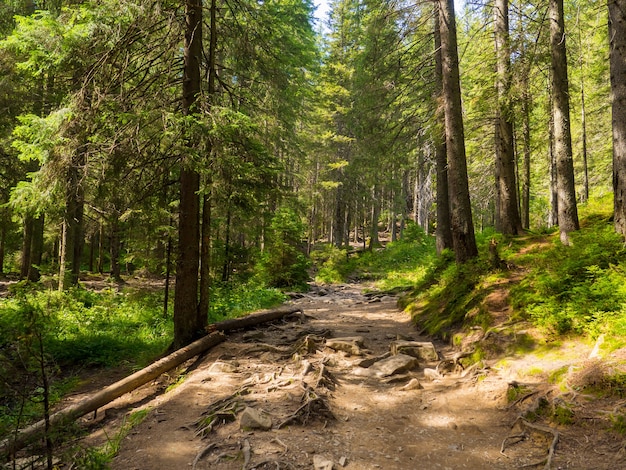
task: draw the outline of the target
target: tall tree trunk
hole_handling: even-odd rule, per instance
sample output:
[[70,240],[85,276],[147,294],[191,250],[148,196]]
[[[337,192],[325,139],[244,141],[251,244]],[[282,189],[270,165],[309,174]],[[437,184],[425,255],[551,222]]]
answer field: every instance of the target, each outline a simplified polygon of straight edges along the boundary
[[102,221],[99,221],[98,226],[98,249],[97,272],[102,274],[104,269],[103,267],[104,263],[104,227]]
[[59,259],[58,290],[63,291],[66,285],[66,274],[67,254],[68,234],[67,223],[64,219],[61,224],[61,233],[59,243],[59,252],[58,261]]
[[608,0],[609,16],[610,57],[612,101],[613,156],[614,220],[615,231],[626,238],[626,0]]
[[28,279],[28,273],[31,263],[31,254],[32,242],[34,219],[32,215],[27,215],[24,219],[24,224],[22,246],[20,273],[20,279]]
[[[189,343],[201,334],[206,322],[206,316],[199,315],[198,304],[198,272],[200,259],[199,200],[199,175],[191,166],[191,158],[184,158],[180,173],[180,194],[178,236],[178,248],[176,270],[176,282],[174,308],[174,340],[173,347],[177,348]],[[200,62],[202,55],[202,0],[185,0],[185,27],[183,85],[183,115],[192,115],[197,109],[196,101],[200,92]],[[190,153],[195,143],[188,141]]]
[[[206,183],[209,193],[205,193],[203,197],[201,236],[200,269],[199,316],[208,320],[208,316],[210,304],[210,299],[211,279],[210,275],[211,265],[211,215],[211,180],[210,177]],[[209,17],[209,40],[208,63],[208,88],[207,93],[209,102],[209,106],[212,106],[213,98],[217,91],[216,89],[217,69],[216,65],[217,47],[217,0],[210,0]],[[210,158],[212,150],[210,142],[205,152]]]
[[39,281],[40,277],[40,266],[42,262],[44,238],[44,224],[45,216],[42,214],[33,219],[33,225],[31,249],[31,256],[30,265],[28,271],[28,279],[33,282]]
[[469,191],[461,100],[457,43],[456,24],[453,0],[439,0],[440,10],[441,47],[442,53],[442,78],[445,119],[446,144],[448,163],[448,175],[452,238],[456,261],[462,263],[478,255],[475,238]]
[[549,98],[550,112],[548,135],[549,167],[549,171],[550,183],[549,187],[550,191],[550,205],[548,217],[548,227],[552,227],[558,225],[558,202],[557,171],[555,151],[554,126],[554,118],[552,114],[553,100],[552,91],[550,86]]
[[587,128],[586,117],[586,109],[585,100],[586,96],[585,89],[584,58],[584,50],[582,38],[582,27],[580,21],[580,5],[578,5],[577,12],[578,35],[580,55],[579,58],[580,78],[581,114],[581,129],[583,168],[583,192],[581,196],[581,202],[587,202],[589,198],[589,185],[588,162]]
[[523,94],[521,103],[522,111],[522,133],[523,161],[521,173],[521,214],[522,226],[525,230],[530,228],[530,176],[531,154],[530,127],[530,119],[531,97],[528,82],[528,77],[525,73],[522,79]]
[[370,236],[369,249],[371,250],[380,244],[379,240],[378,231],[378,220],[380,216],[380,199],[379,190],[375,185],[372,189],[372,202],[371,217]]
[[6,221],[1,219],[0,224],[0,275],[4,274],[5,247],[6,245]]
[[225,236],[224,247],[224,257],[222,271],[222,282],[228,282],[230,276],[231,256],[230,252],[231,236],[230,238],[231,230],[231,211],[230,200],[228,203],[226,218]]
[[211,199],[210,194],[204,194],[203,199],[201,236],[200,286],[199,301],[199,314],[208,317],[210,302],[210,292],[211,284],[210,279],[211,257]]
[[515,175],[515,159],[512,114],[510,96],[511,86],[508,0],[496,0],[494,9],[495,23],[495,37],[497,73],[496,85],[498,100],[495,129],[496,145],[496,212],[495,216],[496,224],[496,229],[506,234],[516,235],[522,231],[522,227],[517,196],[517,187]]
[[557,174],[558,212],[558,220],[561,240],[563,244],[569,244],[569,233],[579,229],[579,224],[575,191],[573,158],[571,136],[569,94],[564,19],[563,0],[549,0],[552,78],[554,132],[554,146]]
[[333,227],[333,243],[336,247],[341,248],[343,244],[345,227],[345,205],[343,199],[343,188],[341,184],[336,188],[335,197],[334,220]]
[[121,252],[121,240],[119,222],[117,211],[115,211],[112,217],[110,228],[110,274],[113,279],[118,282],[121,281],[120,252]]
[[436,205],[437,215],[436,238],[436,247],[439,254],[444,250],[453,248],[450,217],[447,153],[445,135],[445,116],[442,101],[443,92],[440,16],[440,9],[439,2],[435,2],[435,32],[434,36],[435,46],[435,94],[434,98],[437,105],[437,118],[433,133],[433,140],[435,148],[436,174]]

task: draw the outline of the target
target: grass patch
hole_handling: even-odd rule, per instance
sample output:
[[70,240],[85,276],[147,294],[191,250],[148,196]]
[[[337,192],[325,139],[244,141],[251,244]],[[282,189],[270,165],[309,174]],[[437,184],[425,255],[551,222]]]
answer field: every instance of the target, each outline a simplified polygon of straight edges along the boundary
[[75,467],[86,470],[105,470],[109,468],[109,464],[119,451],[123,439],[129,434],[131,430],[142,422],[147,416],[150,410],[147,408],[132,413],[124,420],[118,432],[111,438],[107,438],[107,442],[102,446],[85,449],[76,453],[72,459]]

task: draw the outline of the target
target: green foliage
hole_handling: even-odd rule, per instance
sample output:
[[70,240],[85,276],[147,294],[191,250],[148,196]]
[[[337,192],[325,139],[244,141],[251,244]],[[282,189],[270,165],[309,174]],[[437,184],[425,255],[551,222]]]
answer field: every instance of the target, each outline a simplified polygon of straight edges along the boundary
[[512,289],[512,302],[515,307],[528,316],[547,333],[559,335],[571,332],[595,337],[603,332],[626,332],[626,251],[620,237],[614,233],[612,225],[601,218],[590,217],[584,220],[582,230],[572,234],[572,246],[564,246],[555,240],[543,250],[519,256],[517,261],[529,265],[529,272],[518,286]]
[[622,414],[610,414],[611,425],[612,429],[622,435],[626,435],[626,415]]
[[267,233],[267,239],[266,248],[261,257],[258,268],[259,275],[269,286],[278,288],[291,287],[304,288],[309,278],[308,272],[309,262],[303,251],[304,225],[296,212],[290,209],[282,208],[274,214]]
[[47,312],[46,324],[40,326],[46,351],[53,357],[55,362],[66,367],[103,366],[115,365],[124,360],[135,360],[141,365],[165,349],[171,340],[171,321],[162,317],[159,296],[152,294],[140,294],[135,292],[119,293],[110,290],[97,293],[78,288],[66,292],[46,291],[18,292],[15,296],[3,302],[0,307],[0,322],[3,334],[0,338],[1,344],[8,345],[20,338],[18,333],[29,311]]
[[409,224],[403,233],[403,238],[397,242],[389,243],[383,249],[360,251],[351,251],[339,249],[331,245],[325,245],[317,248],[310,254],[316,268],[316,281],[324,283],[336,283],[345,282],[348,278],[373,281],[376,288],[383,290],[391,290],[395,288],[410,288],[422,283],[437,258],[435,252],[434,239],[426,235],[417,225]]
[[329,244],[318,247],[311,252],[311,258],[316,268],[316,275],[315,280],[319,283],[337,283],[344,282],[350,273],[354,271],[355,261],[349,259],[347,250],[341,249]]
[[268,288],[256,279],[245,282],[239,281],[231,283],[221,284],[215,284],[211,290],[211,297],[209,309],[209,323],[220,321],[226,318],[235,318],[256,310],[273,307],[283,302],[286,298],[282,292],[274,288]]

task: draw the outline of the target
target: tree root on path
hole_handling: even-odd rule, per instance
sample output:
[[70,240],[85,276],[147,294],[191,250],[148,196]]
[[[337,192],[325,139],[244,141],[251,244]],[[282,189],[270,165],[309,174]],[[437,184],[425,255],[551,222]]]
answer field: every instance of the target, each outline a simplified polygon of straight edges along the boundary
[[304,392],[300,401],[304,402],[296,411],[281,422],[276,428],[279,429],[294,422],[304,425],[313,419],[317,419],[327,421],[336,419],[329,407],[325,399],[319,395],[309,386],[305,383],[303,383]]
[[205,437],[218,425],[226,422],[230,422],[234,421],[238,413],[246,407],[242,403],[241,396],[249,393],[248,386],[243,386],[227,397],[216,401],[209,405],[208,409],[202,413],[202,417],[195,423],[196,429],[195,436]]
[[515,443],[516,443],[528,437],[528,431],[534,431],[546,435],[552,435],[552,441],[548,450],[547,456],[539,461],[523,465],[519,468],[525,468],[538,466],[544,464],[544,470],[550,470],[551,464],[559,438],[559,432],[552,428],[545,426],[531,423],[519,416],[514,423],[512,429],[518,426],[521,432],[507,436],[502,442],[501,453],[504,454],[506,444],[509,439],[517,439]]

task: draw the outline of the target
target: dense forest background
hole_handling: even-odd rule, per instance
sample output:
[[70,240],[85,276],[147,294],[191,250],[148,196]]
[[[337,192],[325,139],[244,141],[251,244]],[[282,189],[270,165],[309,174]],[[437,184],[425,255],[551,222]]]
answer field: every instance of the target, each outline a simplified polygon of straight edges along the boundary
[[235,2],[38,2],[17,0],[3,3],[0,50],[2,59],[0,151],[3,162],[0,228],[0,268],[35,282],[43,278],[62,290],[78,284],[82,272],[108,272],[115,281],[133,272],[166,277],[165,311],[168,307],[170,277],[175,273],[174,307],[175,345],[182,346],[205,329],[213,290],[251,278],[272,287],[302,286],[308,280],[307,256],[319,241],[340,249],[370,249],[400,239],[408,223],[436,236],[438,253],[451,248],[460,264],[478,255],[474,233],[489,227],[508,235],[558,226],[564,245],[579,227],[578,204],[614,193],[616,231],[624,235],[622,121],[619,117],[623,61],[617,39],[621,17],[613,15],[607,25],[604,5],[591,2],[533,4],[503,1],[465,6],[457,25],[453,2],[333,1],[327,21],[315,21],[310,1]]

